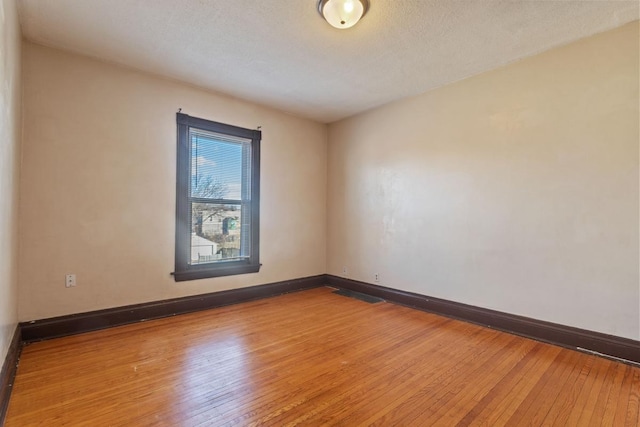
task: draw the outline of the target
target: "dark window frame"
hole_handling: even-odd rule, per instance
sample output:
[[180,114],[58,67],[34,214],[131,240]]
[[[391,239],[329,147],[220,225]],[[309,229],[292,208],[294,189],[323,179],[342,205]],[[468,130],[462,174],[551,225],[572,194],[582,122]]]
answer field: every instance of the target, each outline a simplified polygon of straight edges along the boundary
[[[176,197],[175,264],[175,270],[173,274],[175,281],[182,281],[258,272],[261,265],[259,261],[259,218],[260,196],[260,153],[261,131],[249,129],[189,116],[181,113],[176,113],[177,129],[177,164]],[[219,133],[251,140],[251,197],[250,254],[248,259],[197,264],[190,264],[192,211],[190,190],[191,174],[191,144],[189,138],[189,128]]]

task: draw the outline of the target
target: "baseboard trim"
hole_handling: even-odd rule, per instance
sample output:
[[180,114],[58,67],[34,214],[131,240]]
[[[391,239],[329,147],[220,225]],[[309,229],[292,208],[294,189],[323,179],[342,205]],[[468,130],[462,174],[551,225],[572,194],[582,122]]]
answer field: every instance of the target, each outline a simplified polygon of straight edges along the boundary
[[16,327],[1,370],[0,371],[0,425],[4,425],[4,422],[15,377],[22,347],[21,329],[19,325]]
[[275,296],[287,293],[319,287],[325,285],[326,275],[308,277],[224,291],[159,301],[126,306],[33,321],[20,323],[23,342],[27,343],[93,331],[148,320],[166,317]]
[[97,330],[117,326],[255,300],[327,285],[372,295],[399,304],[470,322],[565,347],[625,360],[640,364],[640,341],[620,337],[483,308],[335,276],[322,274],[315,276],[237,289],[101,310],[21,323],[17,329],[0,378],[0,398],[4,398],[5,386],[5,367],[17,361],[22,344]]
[[330,275],[327,275],[326,282],[329,286],[347,289],[379,297],[391,302],[474,323],[507,332],[581,351],[595,352],[602,356],[640,363],[640,341],[625,338],[525,317],[418,294]]

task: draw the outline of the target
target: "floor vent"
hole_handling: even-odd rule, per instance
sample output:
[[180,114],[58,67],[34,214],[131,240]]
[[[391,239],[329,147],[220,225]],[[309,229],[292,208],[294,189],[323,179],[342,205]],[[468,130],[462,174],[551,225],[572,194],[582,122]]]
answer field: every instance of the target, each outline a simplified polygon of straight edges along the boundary
[[384,302],[384,300],[380,298],[365,294],[345,289],[339,289],[333,292],[333,293],[344,296],[353,298],[369,303],[373,304],[375,303]]

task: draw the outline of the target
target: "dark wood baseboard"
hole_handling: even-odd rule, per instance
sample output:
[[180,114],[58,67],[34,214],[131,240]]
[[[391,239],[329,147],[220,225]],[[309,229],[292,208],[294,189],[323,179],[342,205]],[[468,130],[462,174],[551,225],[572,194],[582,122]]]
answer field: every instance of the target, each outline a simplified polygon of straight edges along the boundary
[[0,372],[0,425],[4,425],[4,421],[7,410],[12,389],[17,370],[18,363],[22,346],[21,329],[19,325],[16,328],[6,356]]
[[640,341],[625,338],[544,321],[436,298],[330,275],[327,275],[326,283],[333,287],[346,289],[367,294],[381,298],[391,302],[478,324],[484,326],[569,348],[598,353],[602,356],[611,357],[633,362],[640,363]]
[[26,343],[76,334],[153,319],[161,318],[259,299],[326,285],[326,275],[319,275],[303,278],[218,292],[126,306],[21,323],[22,340]]
[[26,343],[92,331],[147,320],[165,317],[254,300],[326,285],[350,290],[382,298],[388,301],[466,321],[570,348],[576,348],[630,361],[640,364],[640,342],[634,340],[572,327],[464,304],[330,275],[320,275],[309,277],[225,291],[133,305],[21,323],[17,333],[21,333],[18,343]]

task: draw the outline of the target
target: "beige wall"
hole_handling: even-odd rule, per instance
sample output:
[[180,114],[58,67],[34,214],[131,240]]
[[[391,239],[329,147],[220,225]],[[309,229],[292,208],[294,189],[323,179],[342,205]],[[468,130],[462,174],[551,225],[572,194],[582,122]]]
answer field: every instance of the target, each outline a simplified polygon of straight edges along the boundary
[[[321,274],[325,273],[326,209],[326,126],[256,105],[207,92],[201,89],[25,42],[24,47],[24,115],[23,166],[21,178],[21,229],[19,318],[23,321],[168,298],[216,291]],[[176,135],[175,114],[178,108],[191,115],[249,128],[262,126],[261,215],[261,272],[253,274],[176,283],[169,274],[174,266]],[[66,289],[63,280],[66,273],[77,273],[77,287]]]
[[638,86],[639,70],[638,21],[623,27],[433,91],[418,97],[403,100],[329,126],[328,187],[328,272],[339,276],[346,265],[349,277],[372,283],[377,272],[382,285],[634,339],[640,339],[638,224],[639,218],[638,148],[639,136]]
[[[638,125],[638,22],[331,125],[327,140],[326,126],[176,82],[25,42],[23,64],[25,129],[22,149],[19,317],[21,321],[259,284],[325,273],[340,275],[345,265],[351,278],[372,283],[376,272],[382,285],[640,340],[640,294],[638,272]],[[173,270],[175,189],[175,113],[178,108],[191,115],[251,128],[263,126],[262,166],[261,271],[257,274],[175,283],[168,273]],[[8,137],[10,155],[0,158],[1,197],[16,200],[17,142]],[[2,253],[9,253],[5,284],[0,282],[1,301],[10,301],[15,292],[14,243],[2,241]],[[10,202],[0,213],[0,226],[15,238],[15,213]],[[15,307],[9,303],[0,314],[2,329],[15,325]],[[77,273],[78,287],[64,289],[64,274]],[[16,124],[16,111],[4,108],[3,119]]]
[[3,0],[0,4],[0,166],[0,368],[4,359],[18,320],[17,309],[18,287],[18,183],[20,159],[21,99],[20,68],[20,56],[21,44],[19,24],[14,0]]

